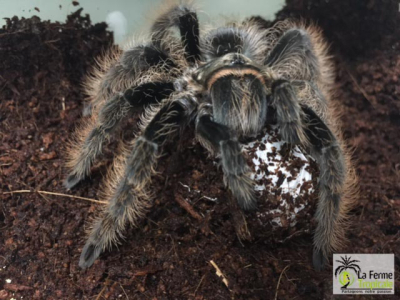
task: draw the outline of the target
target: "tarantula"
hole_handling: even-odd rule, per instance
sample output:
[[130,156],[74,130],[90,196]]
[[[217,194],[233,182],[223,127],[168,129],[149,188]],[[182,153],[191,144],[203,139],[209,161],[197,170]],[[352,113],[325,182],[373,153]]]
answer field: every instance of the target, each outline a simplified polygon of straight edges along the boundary
[[[257,202],[252,181],[249,176],[249,168],[241,150],[241,142],[257,136],[271,119],[276,119],[282,137],[287,143],[300,145],[314,157],[320,167],[319,186],[319,200],[315,217],[317,222],[314,239],[313,262],[315,268],[321,271],[331,252],[339,247],[343,234],[342,224],[345,218],[352,176],[349,161],[338,127],[334,109],[330,102],[332,82],[332,67],[328,57],[325,44],[316,28],[287,21],[278,23],[266,30],[259,18],[251,18],[241,23],[229,23],[221,27],[204,31],[201,38],[197,15],[191,5],[180,4],[171,7],[159,16],[152,26],[149,40],[129,47],[123,51],[115,51],[100,63],[100,67],[89,80],[87,90],[92,102],[85,110],[91,117],[88,123],[78,132],[76,141],[71,145],[69,166],[71,170],[65,182],[66,188],[71,189],[90,174],[91,167],[103,148],[104,144],[115,132],[122,120],[128,116],[131,108],[148,106],[142,120],[142,131],[133,142],[128,152],[117,158],[114,172],[106,179],[108,203],[99,218],[95,220],[90,234],[81,254],[79,265],[83,268],[89,268],[103,251],[119,241],[127,224],[136,224],[151,205],[149,186],[165,141],[192,124],[198,141],[211,153],[219,157],[224,175],[224,183],[243,210],[255,209]],[[179,30],[180,38],[173,31]]]

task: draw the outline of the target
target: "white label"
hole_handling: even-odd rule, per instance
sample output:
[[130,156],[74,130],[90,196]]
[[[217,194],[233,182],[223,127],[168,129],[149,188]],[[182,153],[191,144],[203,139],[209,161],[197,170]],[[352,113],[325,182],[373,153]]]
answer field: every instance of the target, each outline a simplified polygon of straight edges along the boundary
[[394,284],[395,280],[394,267],[394,254],[333,254],[333,294],[362,294],[366,295],[389,294],[394,294]]

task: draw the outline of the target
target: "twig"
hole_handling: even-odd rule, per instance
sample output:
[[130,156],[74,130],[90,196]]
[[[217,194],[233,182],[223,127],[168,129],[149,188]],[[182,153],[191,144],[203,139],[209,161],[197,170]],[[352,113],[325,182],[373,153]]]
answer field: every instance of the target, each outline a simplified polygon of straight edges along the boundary
[[13,32],[8,32],[0,34],[0,37],[7,35],[17,34],[23,32],[27,31],[26,30],[25,28],[24,30],[20,30]]
[[203,275],[197,287],[196,288],[195,292],[194,290],[194,294],[195,296],[204,279],[206,275]]
[[278,298],[277,299],[278,295],[278,291],[280,283],[282,276],[286,270],[291,266],[289,265],[285,267],[281,273],[279,277],[279,278],[276,289],[275,298],[273,299],[277,300]]
[[5,289],[10,290],[14,292],[30,290],[34,289],[31,287],[17,284],[5,283],[4,286]]
[[44,43],[52,43],[60,41],[60,39],[58,39],[54,40],[44,41]]
[[163,270],[163,269],[156,266],[150,266],[141,270],[138,270],[133,273],[132,277],[143,276],[145,276],[149,274],[153,274]]
[[23,190],[14,190],[16,191],[4,192],[2,193],[5,194],[11,194],[30,193],[35,193],[51,195],[58,196],[66,197],[70,198],[74,198],[92,202],[103,204],[107,204],[107,202],[105,201],[96,200],[94,199],[77,196],[70,195],[66,194],[58,193],[51,192],[38,190],[39,191]]
[[179,182],[181,185],[182,186],[188,189],[189,192],[191,192],[191,188],[187,185],[183,184],[184,183]]
[[353,82],[359,90],[363,95],[368,102],[373,105],[375,104],[375,101],[372,101],[372,100],[367,93],[358,83],[354,77],[350,72],[350,71],[346,69],[346,70]]
[[129,300],[129,298],[121,283],[118,282],[118,283],[120,286],[125,295],[127,300]]
[[288,240],[298,235],[300,235],[304,233],[308,233],[310,231],[308,230],[302,230],[304,229],[297,231],[283,239],[284,240],[279,240],[276,242],[280,243],[284,243]]
[[229,283],[227,279],[224,275],[220,269],[212,259],[210,262],[212,265],[216,270],[216,275],[221,278],[222,278],[223,283],[225,284],[228,289],[229,289]]
[[200,221],[204,220],[203,219],[193,208],[188,202],[184,200],[182,196],[178,195],[175,195],[175,201],[177,201],[180,206],[184,209],[194,218]]
[[100,300],[100,298],[105,290],[108,284],[107,285],[107,280],[104,286],[96,298],[96,300]]
[[118,282],[110,280],[110,285],[111,283],[110,287],[107,292],[102,298],[107,299],[109,299],[111,294],[113,294],[115,290],[118,283]]
[[65,111],[66,110],[65,103],[65,97],[62,97],[61,101],[62,100],[61,102],[62,106],[62,110]]
[[51,203],[51,201],[43,194],[42,193],[38,193],[46,202]]

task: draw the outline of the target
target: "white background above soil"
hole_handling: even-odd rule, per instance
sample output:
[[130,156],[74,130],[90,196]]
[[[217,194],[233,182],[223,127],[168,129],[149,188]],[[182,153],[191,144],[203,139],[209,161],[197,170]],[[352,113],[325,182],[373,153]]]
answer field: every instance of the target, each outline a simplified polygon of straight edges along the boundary
[[[126,29],[121,31],[119,35],[114,37],[118,44],[135,32],[146,30],[154,17],[154,10],[158,8],[164,1],[160,0],[115,0],[111,1],[107,0],[99,0],[95,1],[85,0],[78,0],[79,5],[74,5],[72,0],[0,0],[0,27],[6,24],[4,18],[10,18],[14,16],[29,18],[35,14],[43,20],[47,20],[65,22],[66,16],[80,8],[83,8],[83,14],[89,14],[93,23],[106,21],[108,15],[113,12],[118,11],[122,13],[126,21],[119,19],[119,23],[126,24]],[[212,22],[222,16],[241,18],[253,15],[260,15],[268,19],[274,19],[275,13],[283,7],[284,0],[218,0],[202,0],[196,2],[199,9],[199,16],[202,22]]]

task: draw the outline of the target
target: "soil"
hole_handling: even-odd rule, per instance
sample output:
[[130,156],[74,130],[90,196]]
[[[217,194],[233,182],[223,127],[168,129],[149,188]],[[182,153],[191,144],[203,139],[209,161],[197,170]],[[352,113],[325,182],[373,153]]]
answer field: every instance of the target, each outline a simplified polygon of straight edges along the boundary
[[[62,183],[65,177],[63,148],[81,115],[83,106],[82,79],[102,50],[112,45],[112,36],[103,24],[92,25],[88,16],[82,17],[79,11],[69,17],[65,24],[44,22],[35,17],[28,19],[12,18],[0,32],[0,188],[0,299],[274,299],[320,299],[332,297],[332,268],[319,272],[312,270],[312,234],[299,226],[293,231],[273,231],[261,227],[252,213],[246,216],[251,239],[246,241],[236,229],[245,219],[228,203],[233,203],[223,185],[222,174],[209,159],[203,148],[193,142],[190,131],[167,147],[167,153],[159,167],[160,174],[154,177],[155,204],[138,229],[130,230],[120,247],[104,254],[90,269],[83,271],[78,266],[79,255],[84,242],[86,224],[100,204],[85,200],[34,192],[44,191],[98,199],[99,185],[116,148],[115,141],[94,168],[92,177],[72,192],[66,192]],[[327,35],[337,67],[337,99],[345,108],[342,118],[345,137],[354,150],[361,191],[359,202],[351,213],[352,225],[346,229],[349,242],[342,252],[350,253],[394,253],[396,258],[396,289],[399,290],[400,240],[400,55],[398,48],[399,30],[388,30],[385,26],[399,20],[388,7],[371,0],[360,6],[353,6],[342,0],[335,7],[328,1],[310,1],[290,0],[278,17],[300,16],[318,21]],[[216,265],[228,281],[228,287],[216,274]],[[127,140],[133,137],[132,131],[126,129],[120,138]],[[340,20],[343,11],[351,15],[343,24]],[[183,209],[186,198],[194,211]],[[387,12],[386,23],[377,20]],[[126,128],[136,120],[133,116]],[[312,224],[311,216],[304,216]],[[221,199],[216,204],[213,198]]]

